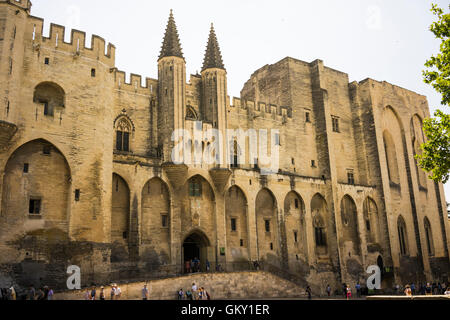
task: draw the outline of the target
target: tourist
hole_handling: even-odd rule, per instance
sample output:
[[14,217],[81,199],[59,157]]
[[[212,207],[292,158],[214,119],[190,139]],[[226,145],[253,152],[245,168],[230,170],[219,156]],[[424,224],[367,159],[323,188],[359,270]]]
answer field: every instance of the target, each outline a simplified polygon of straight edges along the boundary
[[198,296],[197,300],[203,300],[203,289],[201,288],[199,288],[198,292]]
[[428,295],[433,295],[432,290],[432,285],[431,287],[430,283],[427,283],[425,290],[427,296]]
[[413,295],[417,294],[415,292],[416,287],[415,289],[415,285],[413,282],[411,285],[411,291],[412,295]]
[[342,286],[342,291],[344,298],[347,296],[347,286],[348,285],[344,284]]
[[91,293],[89,289],[90,288],[86,288],[86,290],[84,296],[85,300],[90,300],[91,298]]
[[188,259],[185,263],[185,272],[187,273],[191,273],[191,263]]
[[16,300],[16,294],[15,290],[13,286],[11,286],[10,291],[10,299],[12,300]]
[[208,259],[206,261],[206,271],[209,272],[210,270],[210,263]]
[[96,289],[94,286],[91,291],[91,300],[96,300]]
[[42,288],[38,288],[40,289],[38,290],[36,296],[36,300],[45,300],[45,294]]
[[32,285],[29,287],[27,299],[30,300],[35,300],[35,298],[36,294],[35,289],[33,285]]
[[53,300],[54,292],[52,289],[47,287],[48,291],[47,296],[47,300]]
[[312,295],[311,288],[308,286],[307,285],[306,292],[308,296],[309,301],[310,300],[312,299]]
[[350,286],[347,286],[346,291],[346,296],[347,300],[348,300],[352,298],[352,294]]
[[104,286],[101,286],[101,289],[99,297],[100,300],[105,300],[105,297]]
[[178,300],[183,300],[184,294],[182,287],[178,292]]
[[121,298],[121,289],[120,287],[116,285],[115,290],[115,299],[118,300]]
[[450,295],[450,286],[447,286],[446,291],[443,293],[446,295]]
[[211,300],[211,299],[210,295],[208,291],[202,287],[202,288],[204,292],[204,300]]
[[193,300],[197,300],[197,292],[198,288],[196,284],[194,282],[192,285],[192,294]]
[[406,285],[405,288],[404,292],[406,296],[412,296],[412,291],[410,286],[408,285]]
[[326,290],[328,297],[332,296],[331,295],[331,288],[329,284],[328,283]]
[[192,292],[189,290],[187,290],[186,295],[186,300],[193,300]]
[[149,295],[149,291],[147,287],[147,284],[145,284],[142,289],[142,299],[144,300],[148,300]]
[[112,284],[111,288],[110,295],[111,300],[114,300],[115,294],[115,290],[116,290],[115,288],[116,284]]
[[355,287],[356,289],[357,294],[357,298],[361,298],[361,285],[358,283],[360,282],[358,282]]

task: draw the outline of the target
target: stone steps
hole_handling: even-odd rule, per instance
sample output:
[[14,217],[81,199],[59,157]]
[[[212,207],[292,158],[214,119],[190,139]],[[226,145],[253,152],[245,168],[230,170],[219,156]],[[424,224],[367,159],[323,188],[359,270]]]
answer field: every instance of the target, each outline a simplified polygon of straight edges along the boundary
[[[209,293],[214,300],[228,299],[247,299],[270,298],[296,298],[305,296],[305,289],[293,283],[266,272],[262,271],[253,272],[217,273],[204,273],[168,279],[147,281],[147,286],[150,291],[150,299],[155,300],[172,300],[177,299],[177,292],[181,287],[185,292],[192,287],[192,283],[196,283],[200,287],[204,287]],[[144,282],[128,284],[119,285],[122,291],[122,299],[131,300],[137,300],[141,299],[141,292]],[[84,290],[71,292],[59,293],[55,295],[55,299],[66,300],[82,300],[84,297]],[[105,291],[107,299],[109,298],[110,287],[105,285]],[[99,292],[99,288],[97,288],[97,293]]]

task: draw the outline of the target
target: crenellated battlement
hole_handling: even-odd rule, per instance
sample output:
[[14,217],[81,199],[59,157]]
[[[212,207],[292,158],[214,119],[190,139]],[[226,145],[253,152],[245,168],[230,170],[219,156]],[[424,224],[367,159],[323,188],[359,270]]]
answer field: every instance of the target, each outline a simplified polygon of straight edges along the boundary
[[30,12],[32,4],[30,0],[0,0],[0,3],[8,3],[24,9],[28,12]]
[[157,95],[157,89],[158,81],[154,79],[146,77],[144,86],[142,83],[142,76],[135,74],[130,74],[130,81],[127,81],[126,73],[115,68],[114,69],[115,85],[117,89],[121,90],[140,94],[151,95]]
[[91,40],[91,47],[86,47],[86,33],[75,29],[71,30],[70,42],[65,42],[66,27],[52,23],[50,25],[49,37],[43,36],[43,30],[44,20],[30,15],[25,38],[33,42],[33,46],[36,50],[40,50],[43,48],[50,48],[54,50],[63,51],[73,55],[74,58],[83,57],[99,61],[111,67],[115,67],[115,46],[109,42],[106,47],[106,41],[101,37],[97,35],[92,35]]
[[272,104],[268,104],[264,102],[257,102],[233,97],[232,102],[230,106],[230,111],[234,110],[238,112],[240,109],[244,110],[248,110],[248,115],[255,119],[260,117],[264,118],[268,118],[270,117],[274,120],[284,121],[289,118],[292,119],[292,108],[285,106],[279,106]]

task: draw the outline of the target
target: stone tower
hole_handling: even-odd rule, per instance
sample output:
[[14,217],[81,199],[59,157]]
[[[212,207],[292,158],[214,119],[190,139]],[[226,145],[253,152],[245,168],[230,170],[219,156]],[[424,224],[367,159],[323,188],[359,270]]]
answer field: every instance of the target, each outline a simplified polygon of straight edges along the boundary
[[183,54],[173,14],[171,10],[158,62],[159,104],[158,115],[159,145],[163,147],[163,162],[171,162],[171,154],[174,144],[171,140],[173,131],[179,129],[184,129],[186,86],[186,63]]
[[[211,123],[213,127],[221,131],[224,139],[224,145],[226,146],[225,136],[226,130],[227,85],[227,75],[222,58],[218,42],[213,25],[212,23],[205,55],[201,74],[202,78],[202,111],[205,122]],[[224,162],[224,158],[222,158],[222,165]]]

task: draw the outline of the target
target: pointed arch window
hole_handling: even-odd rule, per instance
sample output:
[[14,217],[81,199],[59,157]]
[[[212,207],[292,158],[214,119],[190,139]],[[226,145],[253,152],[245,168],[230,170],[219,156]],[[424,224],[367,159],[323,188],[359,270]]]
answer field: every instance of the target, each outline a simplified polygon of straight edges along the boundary
[[314,225],[316,246],[326,246],[326,240],[325,225],[323,220],[320,214],[316,214],[313,221]]
[[119,120],[119,121],[116,128],[116,150],[118,151],[129,152],[130,150],[130,143],[131,125],[127,119],[123,118]]
[[431,256],[435,255],[434,254],[434,247],[430,223],[427,217],[424,218],[424,222],[425,234],[427,243],[428,253]]
[[407,255],[408,253],[407,239],[406,226],[404,219],[400,216],[398,219],[398,224],[397,222],[398,228],[398,233],[400,250],[400,254],[403,255]]

